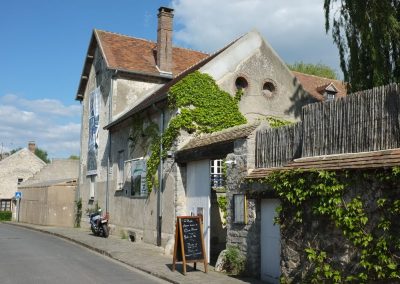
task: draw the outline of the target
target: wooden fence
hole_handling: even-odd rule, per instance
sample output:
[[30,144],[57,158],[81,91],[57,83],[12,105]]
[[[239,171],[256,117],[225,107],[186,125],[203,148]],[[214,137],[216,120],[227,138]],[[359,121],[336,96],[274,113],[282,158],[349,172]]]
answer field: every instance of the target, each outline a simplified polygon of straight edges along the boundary
[[387,149],[400,148],[400,85],[392,84],[348,95],[346,98],[328,102],[311,104],[303,107],[302,122],[294,125],[280,128],[263,130],[258,131],[256,135],[256,168],[276,167],[281,166],[296,158],[346,153],[366,152]]
[[301,151],[302,123],[300,122],[295,124],[282,127],[265,129],[257,131],[256,136],[256,141],[255,162],[257,168],[265,168],[282,166],[295,158],[299,158],[301,155]]
[[303,126],[303,140],[302,157],[316,156],[343,153],[352,153],[373,151],[396,148],[400,147],[399,125],[400,113],[400,90],[399,85],[394,84],[386,86],[379,87],[357,93],[352,94],[343,99],[322,103],[311,104],[304,107],[302,116]]

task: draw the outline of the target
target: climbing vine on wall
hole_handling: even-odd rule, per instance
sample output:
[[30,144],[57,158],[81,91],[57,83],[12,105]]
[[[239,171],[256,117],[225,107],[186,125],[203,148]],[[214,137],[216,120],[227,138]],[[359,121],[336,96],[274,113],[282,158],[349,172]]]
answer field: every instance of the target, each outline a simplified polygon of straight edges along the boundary
[[[399,281],[400,277],[400,198],[399,194],[400,174],[400,169],[396,167],[389,170],[341,171],[309,171],[295,170],[275,172],[261,181],[274,189],[281,201],[276,220],[281,226],[282,230],[288,230],[288,224],[301,226],[306,221],[323,220],[324,229],[328,226],[326,219],[340,232],[345,241],[351,245],[354,252],[349,263],[345,264],[339,261],[332,251],[325,251],[320,242],[309,242],[304,249],[309,265],[305,266],[310,270],[309,279],[301,279],[313,283],[334,283],[353,282],[362,283],[378,281]],[[373,188],[375,192],[368,192]],[[315,234],[315,240],[319,236]]]
[[160,143],[162,143],[163,152],[161,156],[165,157],[167,152],[172,146],[180,131],[183,130],[192,133],[210,133],[238,125],[246,123],[246,119],[240,112],[238,106],[238,98],[233,97],[226,92],[221,90],[211,76],[195,71],[184,78],[171,88],[168,95],[168,104],[170,109],[179,109],[179,114],[171,119],[163,135],[154,139],[150,148],[151,154],[147,162],[147,183],[149,191],[153,188],[155,177],[160,161]]

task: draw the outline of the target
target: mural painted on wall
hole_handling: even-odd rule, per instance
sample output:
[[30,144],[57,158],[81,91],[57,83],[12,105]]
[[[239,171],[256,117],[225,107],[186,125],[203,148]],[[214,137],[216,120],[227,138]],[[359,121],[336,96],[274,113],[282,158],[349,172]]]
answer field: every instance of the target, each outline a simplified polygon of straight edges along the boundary
[[88,150],[87,173],[87,175],[97,175],[97,158],[98,140],[99,118],[99,109],[100,87],[98,87],[90,94],[89,99],[89,131]]

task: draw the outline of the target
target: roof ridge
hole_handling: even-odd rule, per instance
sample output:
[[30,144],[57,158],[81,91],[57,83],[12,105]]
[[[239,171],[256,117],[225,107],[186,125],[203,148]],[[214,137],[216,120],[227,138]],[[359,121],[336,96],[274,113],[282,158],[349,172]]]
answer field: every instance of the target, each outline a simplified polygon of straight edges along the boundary
[[[133,36],[132,36],[116,32],[109,31],[105,30],[95,29],[95,31],[99,32],[103,32],[119,36],[126,37],[132,39],[140,40],[155,44],[158,42],[147,39]],[[178,46],[173,44],[172,47],[175,48],[192,51],[197,52],[204,54],[209,55],[210,53],[185,47]]]
[[243,34],[237,38],[231,41],[227,44],[221,48],[216,51],[212,53],[204,53],[208,56],[195,63],[184,70],[180,73],[175,76],[175,78],[186,72],[191,69],[197,65],[201,64],[202,62],[207,60],[211,57],[215,57],[216,56],[223,51],[232,45],[245,35],[247,33]]
[[338,79],[334,79],[321,76],[310,74],[309,74],[302,72],[292,70],[288,69],[293,73],[296,73],[304,75],[313,77],[318,78],[334,81],[339,82],[344,84],[345,82],[342,80]]
[[93,29],[98,32],[103,32],[115,35],[129,38],[134,39],[146,41],[151,43],[155,43],[156,45],[156,42],[154,41],[152,41],[148,39],[136,37],[120,33],[109,31],[97,29]]

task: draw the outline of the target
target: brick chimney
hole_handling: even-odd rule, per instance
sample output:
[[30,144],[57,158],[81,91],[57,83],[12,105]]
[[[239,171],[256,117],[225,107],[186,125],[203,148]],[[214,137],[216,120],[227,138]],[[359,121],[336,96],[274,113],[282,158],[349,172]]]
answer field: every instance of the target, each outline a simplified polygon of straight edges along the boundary
[[34,154],[36,149],[36,145],[34,141],[29,141],[28,143],[28,147],[29,151],[30,151]]
[[159,11],[158,16],[157,42],[157,65],[160,70],[161,71],[169,73],[172,73],[172,42],[173,20],[173,9],[165,7],[161,7],[157,10]]

